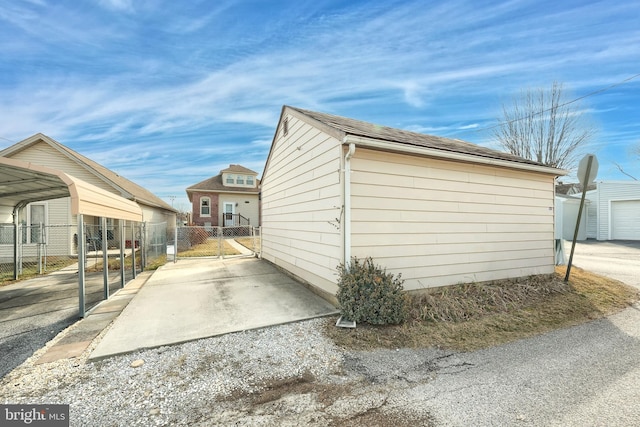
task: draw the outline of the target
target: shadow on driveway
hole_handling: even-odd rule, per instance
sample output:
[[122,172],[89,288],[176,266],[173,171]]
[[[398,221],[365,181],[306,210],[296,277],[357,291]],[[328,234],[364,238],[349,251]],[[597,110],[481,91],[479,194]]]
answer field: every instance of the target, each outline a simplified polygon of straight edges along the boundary
[[[24,280],[0,287],[0,356],[0,378],[18,366],[63,330],[78,320],[78,280],[77,269],[67,268],[67,269],[32,279]],[[103,279],[102,272],[87,273],[85,283],[85,294],[87,309],[101,301],[103,297]],[[110,277],[110,293],[120,288],[119,277]]]

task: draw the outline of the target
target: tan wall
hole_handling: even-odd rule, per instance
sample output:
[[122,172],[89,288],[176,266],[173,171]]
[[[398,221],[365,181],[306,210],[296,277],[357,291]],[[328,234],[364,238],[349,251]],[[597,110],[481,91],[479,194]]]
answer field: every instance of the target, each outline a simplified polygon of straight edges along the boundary
[[235,207],[235,213],[250,219],[250,225],[255,226],[259,226],[259,197],[255,194],[244,194],[218,193],[218,223],[221,227],[224,224],[223,217],[224,202],[238,204]]
[[342,251],[340,223],[337,219],[341,219],[342,193],[340,174],[341,148],[338,140],[290,116],[288,136],[283,136],[279,129],[262,181],[262,253],[264,258],[292,272],[304,280],[326,292],[333,294],[337,291],[336,280],[336,267],[341,261]]
[[358,148],[352,161],[352,255],[360,257],[371,256],[391,273],[402,273],[407,290],[538,274],[545,274],[554,272],[554,176],[478,165],[459,163],[384,153]]
[[165,210],[141,204],[139,204],[142,210],[143,216],[143,221],[147,223],[159,223],[166,222],[169,227],[175,226],[176,222],[176,214]]

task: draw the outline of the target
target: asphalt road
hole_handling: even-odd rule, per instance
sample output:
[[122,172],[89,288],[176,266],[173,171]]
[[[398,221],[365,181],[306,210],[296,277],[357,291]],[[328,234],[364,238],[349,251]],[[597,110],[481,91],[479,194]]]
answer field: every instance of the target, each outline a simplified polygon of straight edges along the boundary
[[[590,240],[589,241],[577,243],[574,253],[573,265],[598,274],[616,279],[633,286],[640,288],[640,241],[631,241],[601,242]],[[568,260],[571,246],[571,242],[565,242],[566,259]]]
[[[60,272],[0,287],[0,379],[20,364],[57,335],[61,331],[78,320],[78,275],[74,272],[68,273]],[[85,287],[85,296],[87,309],[101,300],[103,295],[102,272],[86,274]],[[118,277],[110,277],[112,293],[119,288]]]
[[[481,351],[466,353],[446,352],[432,349],[364,352],[356,352],[346,362],[349,368],[361,373],[374,383],[386,384],[388,406],[430,413],[436,426],[640,426],[640,304],[608,318]],[[638,286],[640,275],[640,242],[588,242],[577,247],[573,262],[579,267]]]

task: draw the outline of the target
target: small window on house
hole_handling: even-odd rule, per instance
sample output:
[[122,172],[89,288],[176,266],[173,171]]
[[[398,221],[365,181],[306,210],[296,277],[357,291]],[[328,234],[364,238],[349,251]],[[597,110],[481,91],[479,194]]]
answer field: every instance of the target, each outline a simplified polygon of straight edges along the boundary
[[288,117],[285,117],[283,121],[282,128],[283,136],[287,136],[288,134]]
[[210,198],[206,197],[202,197],[200,201],[200,215],[203,216],[209,216],[211,215],[210,206]]
[[47,224],[47,212],[46,203],[34,203],[29,205],[27,211],[27,222],[22,232],[22,243],[46,243],[45,232]]
[[244,185],[244,176],[238,175],[236,179],[236,184],[240,184]]
[[234,182],[234,176],[230,174],[228,176],[227,174],[226,183],[229,184],[233,184]]
[[253,176],[247,176],[246,179],[246,184],[249,185],[253,186],[254,184],[254,180]]

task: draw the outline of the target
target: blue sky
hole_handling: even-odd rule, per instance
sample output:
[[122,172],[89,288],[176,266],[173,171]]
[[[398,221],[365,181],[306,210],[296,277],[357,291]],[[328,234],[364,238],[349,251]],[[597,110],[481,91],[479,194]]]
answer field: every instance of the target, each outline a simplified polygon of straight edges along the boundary
[[[525,87],[549,87],[554,80],[562,82],[573,99],[616,84],[640,73],[640,1],[544,1],[536,0],[490,1],[356,1],[306,0],[287,1],[35,0],[0,0],[0,150],[40,131],[147,188],[179,208],[188,209],[185,188],[218,173],[233,162],[262,172],[281,108],[285,104],[440,136],[458,138],[495,148],[487,128],[495,124],[503,104]],[[617,161],[626,171],[640,178],[640,159],[629,155],[629,147],[640,142],[640,77],[582,100],[583,110],[599,131],[588,150],[599,155],[599,179],[627,179],[613,164]]]

